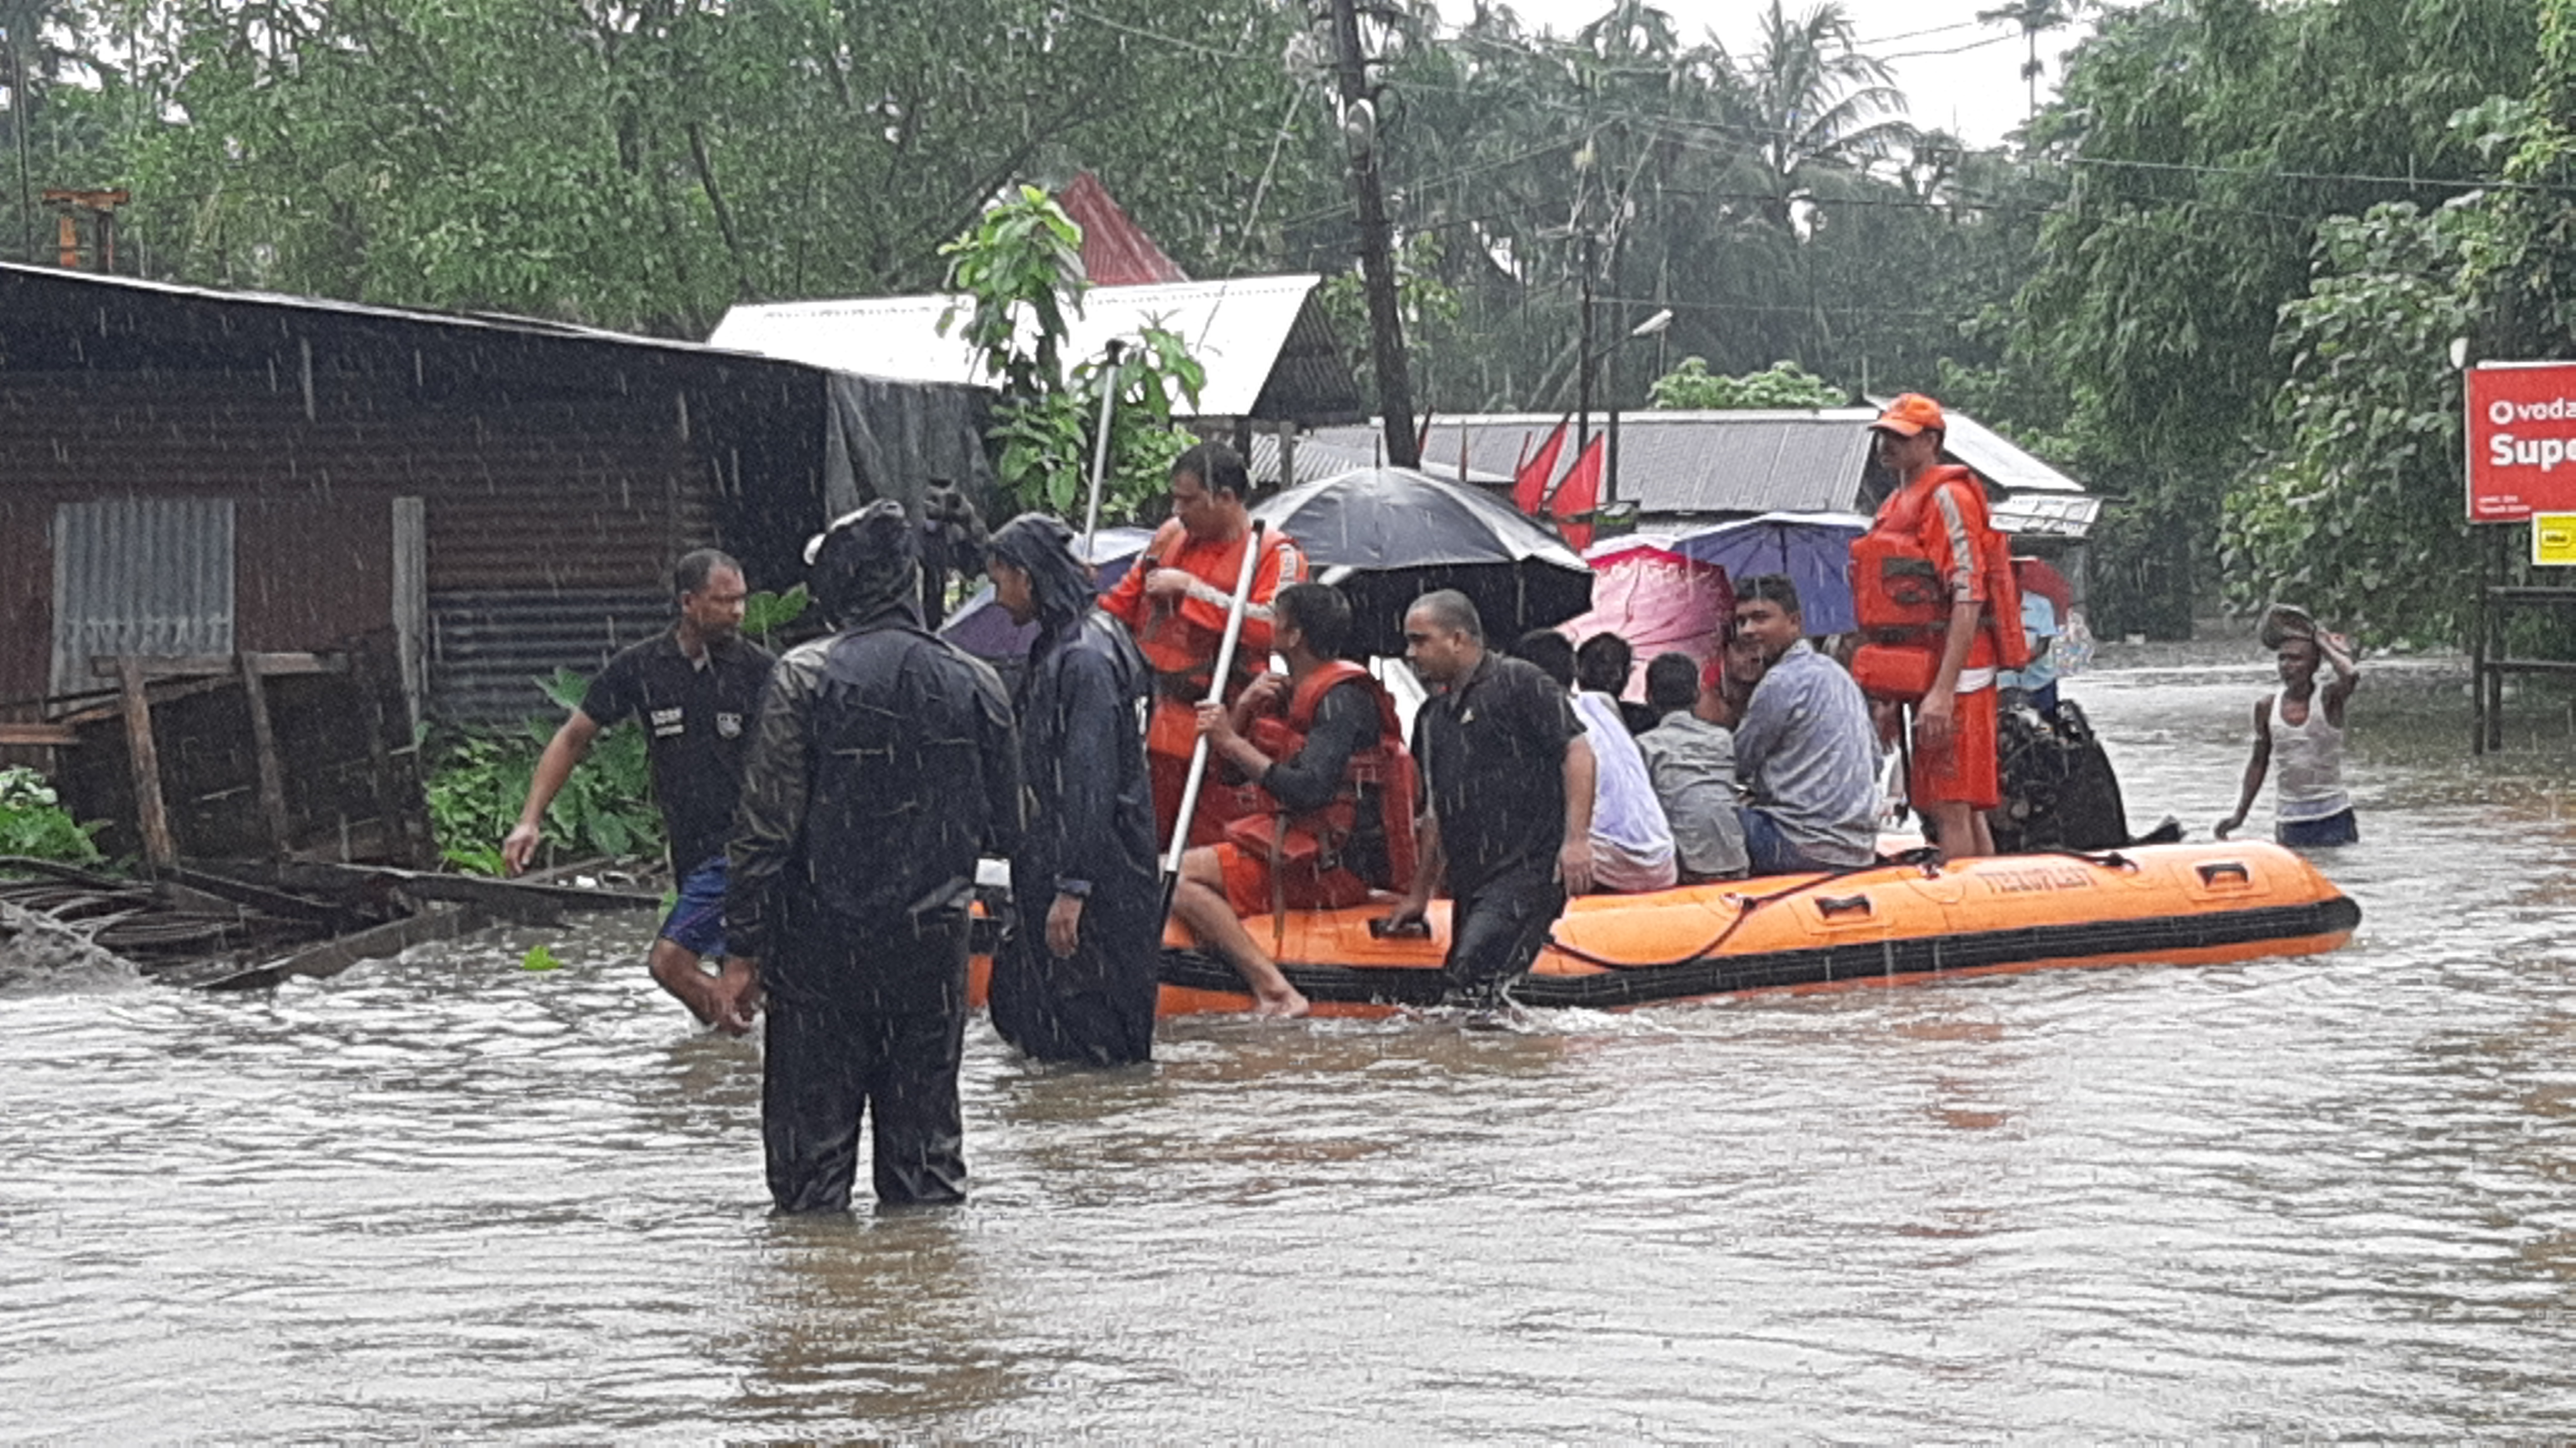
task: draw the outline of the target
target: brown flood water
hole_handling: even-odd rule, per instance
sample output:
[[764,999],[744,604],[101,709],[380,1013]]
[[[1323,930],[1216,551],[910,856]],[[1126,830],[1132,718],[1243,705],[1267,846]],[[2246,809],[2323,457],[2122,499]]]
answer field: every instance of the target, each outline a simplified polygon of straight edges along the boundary
[[[2360,939],[2338,956],[2217,968],[2123,968],[1549,1018],[1530,1036],[1480,1036],[1429,1023],[1167,1023],[1154,1070],[1101,1076],[1031,1069],[973,1026],[965,1087],[976,1201],[950,1214],[787,1222],[767,1216],[757,1141],[758,1049],[692,1033],[641,971],[644,920],[493,937],[261,995],[203,996],[114,982],[23,984],[0,1003],[0,1437],[55,1440],[1288,1440],[1845,1438],[2576,1435],[2576,1007],[2566,718],[2531,710],[2504,760],[2470,764],[2461,694],[2427,670],[2378,669],[2356,705],[2354,782],[2368,840],[2327,865],[2366,909]],[[2097,672],[2072,685],[2110,743],[2142,825],[2172,810],[2201,838],[2234,798],[2249,707],[2267,674],[2228,651],[2225,666]],[[528,974],[518,955],[544,937],[567,968]]]

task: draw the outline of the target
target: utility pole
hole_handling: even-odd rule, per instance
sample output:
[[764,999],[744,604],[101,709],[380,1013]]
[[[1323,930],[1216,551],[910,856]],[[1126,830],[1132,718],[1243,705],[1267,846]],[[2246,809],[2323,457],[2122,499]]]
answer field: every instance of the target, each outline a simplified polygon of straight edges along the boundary
[[6,37],[11,65],[10,86],[10,120],[16,148],[20,185],[19,203],[23,234],[23,261],[33,266],[37,258],[35,202],[30,173],[28,129],[28,100],[25,55],[26,43],[24,18],[13,11],[8,17]]
[[1597,359],[1594,350],[1594,272],[1596,264],[1596,244],[1594,234],[1587,229],[1581,236],[1581,265],[1579,317],[1577,459],[1590,442],[1590,419]]
[[1375,119],[1360,44],[1355,0],[1331,0],[1339,85],[1352,188],[1358,212],[1360,260],[1370,316],[1371,344],[1387,457],[1394,466],[1419,467],[1419,456],[1387,219],[1375,151]]
[[1620,452],[1620,354],[1630,337],[1622,264],[1626,228],[1624,215],[1614,217],[1615,230],[1612,237],[1608,278],[1613,295],[1614,321],[1618,339],[1607,351],[1605,386],[1607,413],[1604,481],[1598,499],[1605,506],[1618,498]]

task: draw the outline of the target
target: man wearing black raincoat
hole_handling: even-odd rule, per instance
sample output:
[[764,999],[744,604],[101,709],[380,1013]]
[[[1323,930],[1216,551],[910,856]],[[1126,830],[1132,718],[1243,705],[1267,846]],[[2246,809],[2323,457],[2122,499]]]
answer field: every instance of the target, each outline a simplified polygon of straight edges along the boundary
[[1040,625],[1017,696],[1024,776],[1030,793],[1029,826],[1011,863],[1016,926],[996,958],[991,995],[992,1018],[1001,1035],[1027,1054],[1045,1060],[1117,1065],[1148,1061],[1157,999],[1162,910],[1155,851],[1155,818],[1144,740],[1153,676],[1125,627],[1095,607],[1093,572],[1075,555],[1071,530],[1055,519],[1025,514],[992,535],[986,554],[998,601],[1016,622]]
[[839,632],[795,649],[779,661],[762,698],[729,852],[727,1018],[745,1024],[759,994],[768,1000],[763,1135],[771,1195],[783,1213],[847,1209],[863,1112],[872,1113],[874,1190],[883,1204],[952,1203],[966,1192],[957,1084],[967,995],[968,911],[979,852],[1007,853],[1019,841],[1018,750],[1006,692],[991,669],[924,631],[916,614],[919,544],[899,504],[881,501],[836,522],[808,548],[811,593]]

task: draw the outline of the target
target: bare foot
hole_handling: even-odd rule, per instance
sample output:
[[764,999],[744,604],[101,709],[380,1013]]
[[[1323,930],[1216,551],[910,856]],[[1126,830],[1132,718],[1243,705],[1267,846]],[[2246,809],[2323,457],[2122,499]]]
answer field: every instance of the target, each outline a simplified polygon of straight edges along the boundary
[[1307,1016],[1311,1010],[1310,1002],[1299,992],[1283,983],[1279,990],[1284,994],[1269,994],[1257,995],[1253,1014],[1259,1017],[1282,1019],[1292,1019]]

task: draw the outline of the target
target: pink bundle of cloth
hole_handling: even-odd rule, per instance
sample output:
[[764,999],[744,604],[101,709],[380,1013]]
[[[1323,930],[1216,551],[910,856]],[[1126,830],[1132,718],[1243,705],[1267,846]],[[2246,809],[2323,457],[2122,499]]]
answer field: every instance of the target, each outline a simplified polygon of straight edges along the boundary
[[1671,537],[1638,533],[1600,543],[1584,553],[1595,574],[1592,609],[1559,627],[1578,645],[1596,634],[1613,633],[1627,640],[1635,653],[1631,676],[1622,698],[1643,701],[1645,669],[1653,658],[1665,652],[1680,651],[1707,665],[1717,659],[1735,600],[1724,570],[1673,552]]

